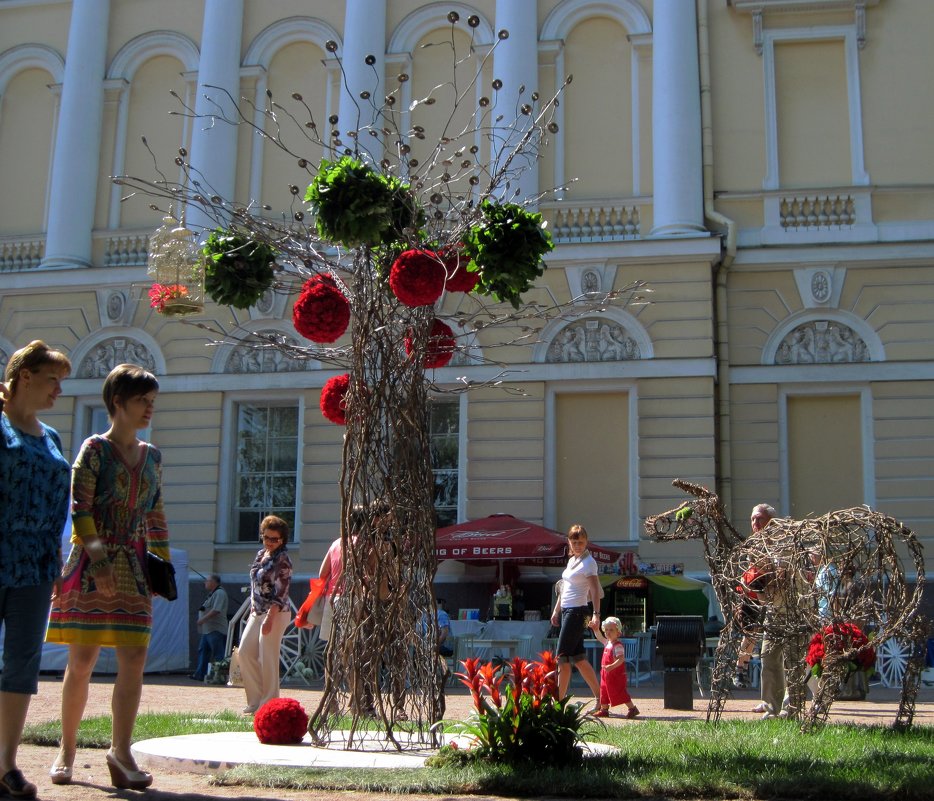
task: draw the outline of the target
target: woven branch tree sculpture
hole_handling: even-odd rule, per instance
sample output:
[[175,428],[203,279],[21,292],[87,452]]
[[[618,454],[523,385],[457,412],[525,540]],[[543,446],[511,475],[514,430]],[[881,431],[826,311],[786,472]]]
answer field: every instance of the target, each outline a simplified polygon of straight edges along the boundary
[[[183,149],[175,160],[184,177],[178,182],[119,176],[116,182],[158,200],[151,208],[194,207],[217,227],[205,244],[207,294],[217,302],[246,308],[267,292],[301,292],[292,310],[296,329],[308,342],[194,321],[225,340],[335,366],[344,372],[328,380],[320,396],[323,415],[346,428],[340,477],[343,580],[327,651],[324,693],[308,727],[317,743],[332,740],[335,720],[350,717],[346,748],[363,747],[362,719],[375,717],[392,748],[433,739],[432,724],[444,715],[443,665],[439,665],[433,579],[435,572],[433,482],[428,437],[429,395],[492,385],[508,386],[506,365],[490,380],[444,387],[434,384],[432,370],[468,353],[471,341],[495,326],[502,334],[484,339],[483,348],[534,344],[546,321],[586,315],[638,301],[642,282],[567,302],[529,302],[523,296],[545,269],[543,257],[553,246],[540,217],[526,208],[541,197],[516,199],[518,177],[539,158],[549,134],[558,130],[553,117],[562,89],[549,100],[520,88],[518,98],[500,97],[501,82],[493,79],[490,94],[467,104],[483,74],[484,62],[463,82],[454,37],[460,16],[450,14],[452,77],[436,87],[454,97],[450,115],[433,137],[412,121],[422,107],[434,104],[435,92],[400,110],[400,88],[409,76],[400,75],[396,87],[381,87],[374,71],[374,88],[360,94],[358,122],[348,131],[332,116],[325,137],[310,106],[296,93],[287,107],[270,96],[264,109],[222,98],[208,121],[186,108],[197,124],[246,126],[291,158],[310,183],[305,194],[297,182],[291,186],[291,220],[276,220],[262,202],[238,203],[214,194]],[[153,307],[189,297],[171,277],[152,288]],[[167,236],[167,263],[185,233],[176,229]],[[305,143],[325,155],[315,164],[294,142]],[[509,37],[501,30],[497,45]]]
[[[672,483],[692,497],[674,509],[645,519],[646,536],[659,541],[700,539],[725,620],[715,658],[707,720],[718,721],[726,700],[743,636],[780,641],[791,656],[785,667],[791,716],[802,719],[802,731],[824,723],[841,685],[851,672],[874,666],[876,650],[895,638],[908,644],[910,654],[902,679],[902,692],[895,726],[910,727],[923,663],[922,645],[929,623],[919,613],[925,573],[922,549],[914,533],[897,520],[862,505],[803,520],[773,518],[766,527],[744,539],[731,525],[717,495],[696,484],[678,480]],[[805,684],[813,655],[820,656],[815,693],[805,708]],[[906,582],[904,562],[906,557],[917,573],[913,589]]]

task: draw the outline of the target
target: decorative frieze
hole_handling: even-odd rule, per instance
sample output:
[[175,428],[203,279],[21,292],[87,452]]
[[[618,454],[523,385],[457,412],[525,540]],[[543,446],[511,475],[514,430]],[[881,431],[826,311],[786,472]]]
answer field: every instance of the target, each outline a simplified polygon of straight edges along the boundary
[[641,358],[641,350],[638,343],[628,332],[625,327],[614,321],[597,318],[588,318],[570,324],[561,330],[549,345],[546,356],[546,362],[553,363],[617,361],[637,360]]
[[156,361],[147,346],[137,340],[127,337],[114,337],[98,343],[82,360],[76,373],[75,378],[105,378],[115,366],[125,363],[132,363],[154,373],[156,372]]
[[315,368],[318,364],[311,360],[290,357],[280,349],[281,345],[274,346],[269,343],[271,339],[296,348],[296,353],[302,346],[298,340],[275,330],[261,331],[259,337],[252,337],[237,345],[231,352],[224,367],[224,373],[244,374],[284,372],[297,372]]
[[869,348],[864,340],[848,326],[836,321],[817,320],[805,323],[795,328],[784,337],[777,350],[774,364],[821,364],[866,362],[870,360]]

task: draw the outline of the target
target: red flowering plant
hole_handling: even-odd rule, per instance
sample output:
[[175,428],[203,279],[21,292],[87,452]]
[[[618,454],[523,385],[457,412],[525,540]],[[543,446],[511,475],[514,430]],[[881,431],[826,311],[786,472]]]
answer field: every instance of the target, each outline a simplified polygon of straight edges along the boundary
[[468,270],[469,260],[461,255],[460,250],[442,251],[442,259],[446,274],[445,288],[450,292],[459,292],[468,293],[474,290],[481,279],[479,270]]
[[308,716],[301,704],[296,699],[286,698],[274,698],[262,705],[256,712],[254,718],[254,731],[262,744],[281,745],[300,744],[307,730]]
[[557,675],[557,662],[552,652],[540,653],[540,661],[528,661],[518,657],[496,666],[492,663],[481,664],[478,658],[463,660],[464,672],[456,674],[471,693],[474,709],[469,718],[454,729],[457,733],[467,735],[472,741],[470,748],[444,747],[439,755],[439,761],[453,760],[464,762],[474,759],[505,763],[535,762],[545,764],[570,764],[580,761],[582,754],[580,730],[585,721],[584,704],[558,698]]
[[150,307],[156,309],[160,314],[165,313],[167,305],[171,305],[173,301],[189,297],[189,290],[187,286],[182,284],[178,284],[166,285],[158,283],[154,283],[148,292],[150,299]]
[[857,671],[870,673],[875,669],[876,653],[867,636],[853,623],[840,622],[828,625],[812,637],[807,651],[806,662],[815,677],[819,677],[829,659],[834,661],[845,658],[847,662],[847,669],[844,680]]

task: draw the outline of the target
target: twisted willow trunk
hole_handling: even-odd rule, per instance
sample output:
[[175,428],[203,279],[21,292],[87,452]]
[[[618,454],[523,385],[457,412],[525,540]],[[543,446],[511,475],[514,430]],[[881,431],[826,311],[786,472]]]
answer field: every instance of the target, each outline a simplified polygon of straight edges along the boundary
[[[334,627],[328,644],[323,697],[308,726],[317,743],[337,740],[335,728],[349,729],[345,747],[360,748],[364,721],[375,719],[388,747],[404,748],[411,742],[427,742],[430,726],[444,714],[444,665],[437,653],[437,628],[432,583],[435,571],[433,485],[428,433],[428,391],[423,363],[433,312],[431,307],[408,308],[396,302],[383,281],[389,266],[377,271],[373,253],[361,252],[355,259],[351,297],[353,323],[351,375],[346,401],[347,430],[344,438],[341,480],[343,576],[335,609]],[[402,346],[408,336],[412,355]]]

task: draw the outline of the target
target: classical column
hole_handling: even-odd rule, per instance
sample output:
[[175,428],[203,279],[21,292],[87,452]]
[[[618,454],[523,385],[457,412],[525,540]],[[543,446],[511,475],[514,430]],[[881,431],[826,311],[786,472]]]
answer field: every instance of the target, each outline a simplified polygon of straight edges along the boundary
[[[495,10],[495,26],[497,32],[505,29],[509,34],[508,39],[498,42],[494,55],[494,78],[503,81],[503,86],[498,95],[499,110],[504,116],[504,123],[511,124],[517,111],[525,104],[531,105],[533,116],[539,105],[531,100],[531,95],[538,90],[537,9],[536,0],[497,0]],[[537,196],[539,188],[537,159],[520,157],[514,163],[525,169],[521,176],[510,181],[507,200],[514,202]],[[515,146],[531,125],[532,116],[519,116],[519,123],[512,131],[502,130],[508,146]],[[484,95],[489,92],[484,86]]]
[[[386,0],[347,0],[345,7],[345,17],[342,49],[340,53],[344,75],[340,93],[338,128],[343,142],[350,146],[347,133],[374,123],[374,102],[378,108],[389,89],[395,88],[395,83],[388,88],[386,84]],[[375,137],[360,137],[360,144],[376,161],[381,157],[380,140]],[[369,99],[361,98],[361,93],[369,93]]]
[[695,0],[667,0],[654,4],[653,37],[653,135],[654,223],[651,235],[661,237],[694,235],[704,230],[703,220],[702,147],[696,12]]
[[[202,37],[195,105],[198,118],[193,121],[190,162],[193,169],[193,179],[201,184],[200,190],[208,196],[215,194],[229,201],[233,200],[236,175],[238,126],[209,119],[213,115],[236,119],[235,105],[240,103],[240,57],[244,0],[205,0]],[[193,230],[213,228],[215,224],[201,208],[193,204],[189,208],[186,224]]]
[[51,178],[49,214],[45,255],[41,266],[60,267],[83,267],[92,265],[92,240],[98,183],[100,178],[100,155],[110,0],[73,0]]

